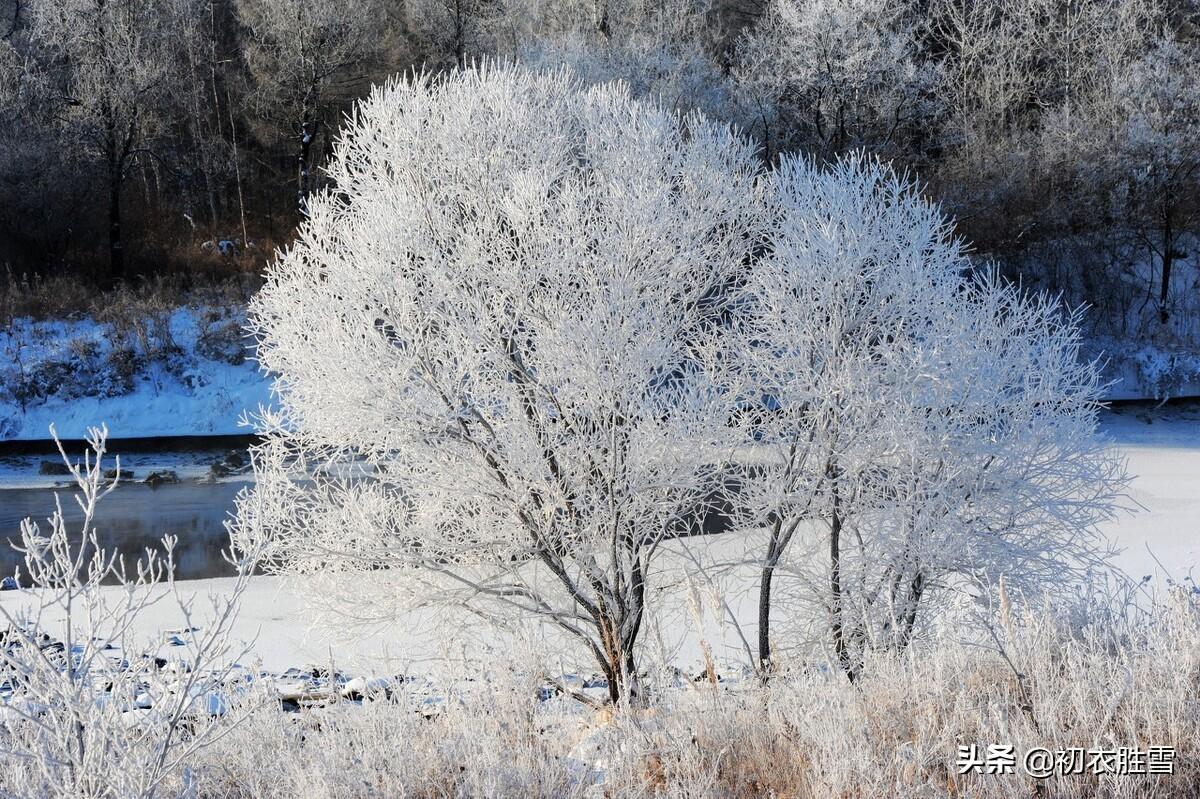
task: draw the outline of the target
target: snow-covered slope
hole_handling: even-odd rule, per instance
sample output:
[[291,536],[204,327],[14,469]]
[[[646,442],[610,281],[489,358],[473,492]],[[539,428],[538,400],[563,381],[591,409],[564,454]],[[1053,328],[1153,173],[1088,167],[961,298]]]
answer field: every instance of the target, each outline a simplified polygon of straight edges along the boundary
[[[244,333],[244,307],[234,306],[185,306],[152,318],[102,322],[90,318],[49,321],[18,320],[0,332],[0,440],[46,440],[52,422],[61,438],[83,438],[88,427],[106,422],[113,438],[235,434],[249,432],[238,423],[243,414],[271,402],[271,379],[259,371]],[[1088,342],[1084,355],[1107,360],[1106,378],[1112,382],[1105,398],[1116,400],[1200,396],[1200,353],[1104,338]]]
[[118,326],[89,319],[37,322],[22,318],[0,334],[0,440],[46,439],[52,422],[61,438],[82,438],[88,427],[106,422],[113,437],[216,435],[249,432],[238,424],[243,413],[269,403],[271,380],[259,371],[242,331],[242,308],[184,307],[142,327],[120,330]]

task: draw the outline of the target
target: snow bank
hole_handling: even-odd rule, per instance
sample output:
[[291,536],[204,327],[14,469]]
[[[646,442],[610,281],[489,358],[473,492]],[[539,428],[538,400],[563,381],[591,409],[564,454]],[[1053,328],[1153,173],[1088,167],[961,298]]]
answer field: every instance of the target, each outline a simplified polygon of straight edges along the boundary
[[232,434],[249,432],[238,423],[243,413],[270,403],[271,379],[258,371],[250,345],[241,332],[244,308],[184,307],[169,313],[160,329],[117,330],[115,326],[90,319],[36,322],[22,318],[0,334],[0,408],[0,440],[32,440],[49,438],[48,427],[53,422],[61,438],[83,438],[88,427],[105,422],[115,438],[135,437]]
[[1099,358],[1106,363],[1104,375],[1111,384],[1105,395],[1105,400],[1157,400],[1184,397],[1200,397],[1200,352],[1183,348],[1164,347],[1149,343],[1126,342],[1107,337],[1098,337],[1087,343],[1083,357]]

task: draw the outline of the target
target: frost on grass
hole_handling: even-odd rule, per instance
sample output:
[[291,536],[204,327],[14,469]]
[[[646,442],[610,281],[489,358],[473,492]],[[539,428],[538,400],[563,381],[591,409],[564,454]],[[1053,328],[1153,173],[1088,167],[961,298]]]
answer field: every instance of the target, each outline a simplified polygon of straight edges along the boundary
[[[787,796],[805,799],[928,796],[1017,797],[1192,797],[1200,787],[1200,721],[1192,709],[1198,697],[1194,675],[1200,667],[1200,612],[1194,596],[1175,592],[1148,613],[1136,613],[1123,620],[1105,603],[1082,603],[1068,623],[1057,609],[995,611],[996,648],[963,644],[954,631],[943,630],[903,656],[884,651],[868,658],[855,684],[836,671],[807,670],[781,674],[766,687],[756,680],[662,682],[642,709],[593,711],[564,696],[549,697],[527,673],[497,666],[488,680],[469,681],[435,712],[417,712],[406,696],[310,709],[284,719],[265,707],[227,737],[198,755],[191,767],[199,797],[363,797],[387,795],[575,797],[698,797]],[[1020,772],[999,775],[958,774],[956,747],[976,743],[1050,748],[1176,747],[1173,775],[1061,775],[1037,782]]]
[[[119,554],[101,549],[92,522],[97,504],[117,486],[119,478],[103,479],[106,429],[91,429],[84,461],[76,464],[60,449],[78,492],[73,498],[84,514],[79,530],[68,530],[60,505],[55,507],[47,532],[30,520],[23,521],[19,546],[25,562],[17,577],[27,587],[6,593],[0,607],[0,787],[4,796],[151,797],[160,792],[163,781],[177,772],[200,748],[229,730],[249,708],[250,675],[233,662],[246,651],[237,649],[229,637],[230,625],[252,569],[251,555],[238,562],[239,573],[229,593],[200,608],[173,582],[173,539],[165,538],[163,554],[149,551],[129,570]],[[139,616],[160,602],[175,603],[186,625],[170,639],[170,657],[159,657],[150,641],[140,640],[134,632]]]

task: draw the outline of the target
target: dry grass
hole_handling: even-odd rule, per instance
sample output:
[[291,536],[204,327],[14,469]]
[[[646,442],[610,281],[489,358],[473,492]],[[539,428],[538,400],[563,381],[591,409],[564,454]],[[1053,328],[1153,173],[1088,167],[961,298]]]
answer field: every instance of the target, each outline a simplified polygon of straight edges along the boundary
[[[1194,596],[1179,593],[1135,625],[1082,627],[1072,631],[1049,614],[998,621],[1000,651],[943,640],[906,656],[875,658],[855,686],[836,673],[821,669],[782,675],[765,687],[749,682],[717,689],[707,682],[668,689],[647,707],[601,715],[563,699],[537,702],[534,685],[516,680],[475,684],[429,720],[402,700],[337,706],[284,717],[265,709],[191,764],[194,783],[204,797],[532,796],[811,797],[1193,797],[1200,794],[1200,606]],[[1013,744],[1018,754],[1036,745],[1054,749],[1169,746],[1176,750],[1174,775],[1069,775],[1034,781],[1018,765],[1012,775],[958,774],[958,744]]]
[[262,281],[254,272],[242,272],[212,277],[196,277],[178,273],[145,279],[133,284],[122,284],[112,291],[101,292],[74,276],[17,275],[11,272],[0,276],[0,319],[6,322],[27,316],[35,321],[79,318],[89,316],[107,322],[130,321],[145,316],[148,312],[165,311],[185,305],[222,305],[245,304]]

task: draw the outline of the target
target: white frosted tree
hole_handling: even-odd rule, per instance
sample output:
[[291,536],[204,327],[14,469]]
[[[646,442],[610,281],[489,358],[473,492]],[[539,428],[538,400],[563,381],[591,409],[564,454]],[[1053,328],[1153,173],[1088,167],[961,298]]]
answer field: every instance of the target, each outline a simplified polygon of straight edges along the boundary
[[1033,593],[1065,585],[1103,563],[1105,550],[1094,525],[1111,514],[1123,482],[1123,463],[1095,435],[1100,385],[1096,364],[1079,361],[1077,320],[1052,302],[968,273],[968,263],[939,210],[887,167],[859,156],[841,160],[828,170],[786,156],[769,181],[770,219],[763,258],[755,263],[744,286],[742,349],[748,379],[765,398],[758,414],[749,415],[759,447],[737,499],[746,526],[767,528],[759,602],[759,660],[765,671],[772,662],[771,615],[776,571],[786,562],[794,603],[784,603],[801,644],[825,648],[853,680],[871,647],[905,648],[922,614],[931,615],[955,587],[986,591],[1004,574],[1010,585]]
[[1155,40],[1148,51],[1104,90],[1090,129],[1083,134],[1083,149],[1090,157],[1078,165],[1094,185],[1109,187],[1118,218],[1124,219],[1151,253],[1158,266],[1158,314],[1161,324],[1169,323],[1173,303],[1171,278],[1175,264],[1187,255],[1180,241],[1194,230],[1200,215],[1200,104],[1200,43],[1179,40],[1169,33]]
[[236,0],[234,8],[246,32],[245,59],[255,87],[254,100],[259,116],[272,122],[274,130],[290,132],[296,144],[296,187],[298,208],[303,212],[306,197],[316,184],[312,176],[315,154],[320,154],[331,112],[347,94],[347,88],[362,80],[363,66],[375,56],[385,30],[383,10],[377,0]]
[[754,244],[757,167],[750,144],[698,116],[685,119],[633,98],[618,84],[583,89],[569,73],[493,67],[393,82],[374,91],[351,118],[328,167],[333,189],[314,197],[296,243],[268,271],[266,285],[250,307],[263,365],[279,375],[280,414],[264,418],[268,440],[254,453],[258,486],[240,501],[237,541],[265,542],[275,568],[286,573],[355,578],[338,600],[341,618],[391,623],[405,602],[465,604],[490,616],[539,616],[581,644],[604,671],[613,701],[636,692],[636,647],[652,595],[647,581],[663,538],[696,531],[724,479],[737,431],[728,422],[736,397],[720,331],[726,293]]
[[732,88],[718,63],[705,50],[693,31],[691,36],[663,39],[653,35],[636,34],[619,41],[577,33],[549,39],[540,39],[519,49],[520,61],[530,67],[557,69],[565,66],[574,71],[585,84],[600,83],[620,80],[628,84],[632,95],[651,99],[682,112],[700,111],[713,119],[732,122],[738,110],[734,102]]
[[[234,641],[231,628],[255,564],[253,552],[232,563],[238,573],[221,597],[210,595],[207,609],[174,581],[173,538],[165,539],[163,553],[150,550],[129,567],[119,553],[101,548],[93,523],[98,505],[119,484],[120,463],[111,479],[105,477],[106,428],[88,430],[88,451],[81,462],[72,461],[60,447],[82,516],[79,528],[68,525],[58,498],[47,528],[25,519],[16,548],[23,557],[22,589],[4,592],[0,604],[0,794],[7,796],[86,797],[132,797],[147,799],[164,794],[164,785],[203,748],[228,732],[253,709],[260,695],[249,693],[251,674],[234,662],[248,651]],[[184,623],[170,657],[158,657],[162,634],[146,634],[147,617],[173,617]]]
[[934,88],[937,71],[922,59],[918,35],[919,17],[912,5],[881,0],[852,0],[848,2],[811,2],[807,0],[771,0],[759,22],[745,31],[737,43],[734,73],[749,124],[758,131],[770,154],[798,146],[827,159],[859,147],[878,152],[920,152],[926,145],[924,138],[935,135],[938,110]]
[[420,48],[432,55],[434,63],[441,63],[449,67],[464,66],[493,51],[496,36],[507,27],[502,15],[506,5],[496,0],[411,0],[404,5],[406,27],[420,43]]

